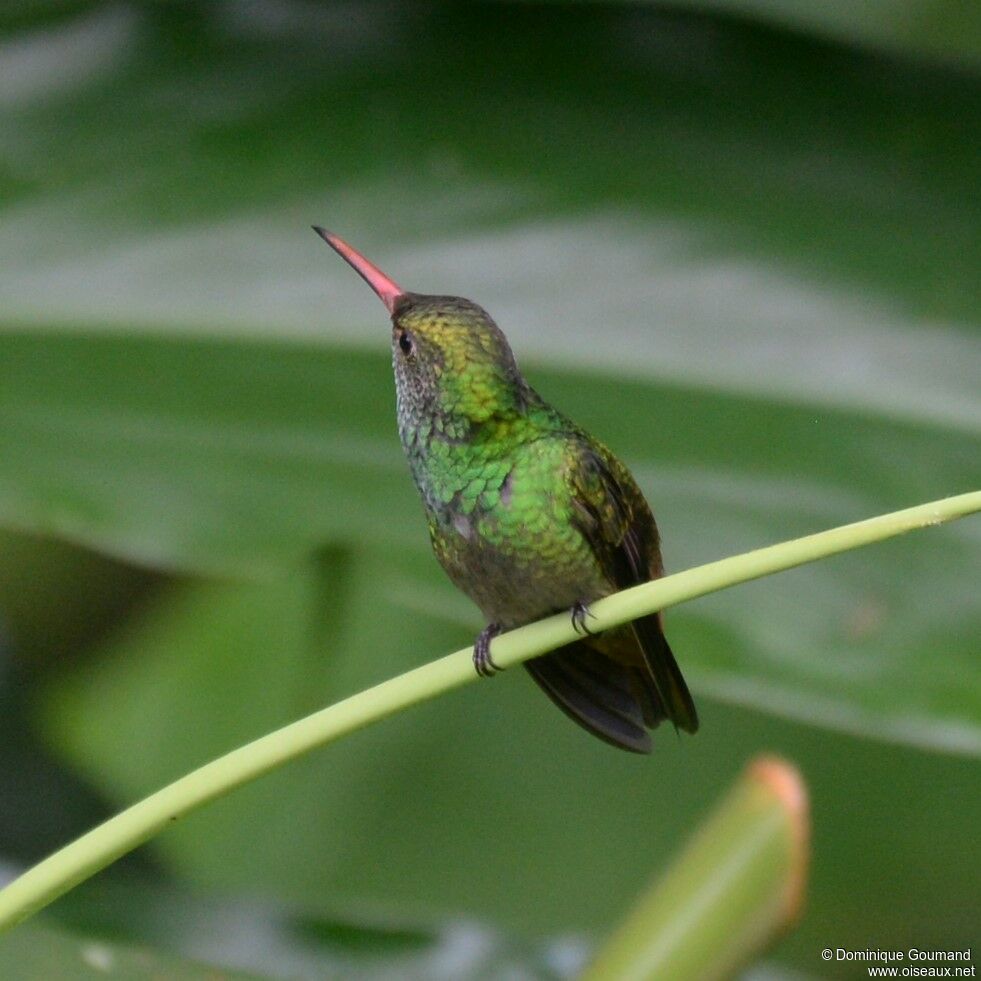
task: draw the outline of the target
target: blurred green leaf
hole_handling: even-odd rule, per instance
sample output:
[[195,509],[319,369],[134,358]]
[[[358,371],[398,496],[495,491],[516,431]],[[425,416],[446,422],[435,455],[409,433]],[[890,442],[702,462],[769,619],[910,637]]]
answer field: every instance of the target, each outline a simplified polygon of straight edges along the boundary
[[32,671],[67,663],[82,653],[88,644],[104,635],[160,578],[149,571],[114,561],[105,555],[81,548],[60,539],[35,537],[0,529],[0,607],[3,633],[9,638],[9,656],[12,661],[28,661]]
[[83,659],[90,644],[101,643],[161,577],[58,539],[40,538],[0,530],[0,802],[0,857],[23,862],[35,861],[109,815],[112,804],[101,798],[46,747],[35,722],[37,689],[43,678],[62,671]]
[[[473,295],[499,317],[522,351],[730,387],[764,389],[965,418],[977,396],[967,367],[948,355],[975,349],[962,334],[978,317],[979,206],[974,190],[981,81],[973,75],[875,58],[733,23],[637,7],[356,6],[351,16],[310,4],[191,4],[97,9],[66,23],[59,35],[21,33],[0,103],[1,296],[5,322],[146,325],[172,331],[261,330],[382,344],[386,332],[361,284],[307,230],[313,220],[336,227],[413,288]],[[56,57],[58,72],[29,71],[41,56]]]
[[[976,64],[981,56],[981,25],[977,5],[965,0],[864,0],[859,4],[838,0],[828,0],[818,5],[801,0],[703,0],[697,3],[676,0],[672,8],[689,6],[698,13],[710,11],[750,18],[855,43],[919,54],[950,61]],[[8,0],[0,11],[0,27],[44,23],[66,13],[95,6],[94,0]],[[251,13],[280,26],[311,16],[308,3],[301,0],[285,3],[253,5]],[[647,5],[656,8],[663,5],[645,0]]]
[[71,979],[75,981],[101,981],[108,976],[134,981],[157,981],[162,978],[178,981],[246,981],[259,978],[256,974],[225,970],[186,961],[144,948],[97,939],[75,936],[49,926],[28,924],[0,941],[0,976],[13,979]]
[[[169,965],[167,970],[158,966],[156,977],[200,977],[190,963],[176,961],[178,955],[210,966],[210,978],[266,977],[305,981],[360,979],[367,981],[488,981],[492,978],[507,978],[513,981],[547,981],[570,976],[584,961],[588,947],[576,937],[556,938],[534,943],[514,940],[476,922],[457,919],[430,927],[404,917],[384,917],[351,910],[315,916],[296,906],[245,897],[231,898],[130,877],[113,881],[95,880],[65,897],[59,905],[58,922],[81,938],[76,944],[87,961],[122,968],[116,957],[117,944],[140,944],[145,961]],[[78,960],[64,962],[59,971],[27,975],[38,959],[27,941],[9,950],[3,977],[69,978],[77,976],[68,969]],[[9,939],[36,940],[54,932],[31,923],[19,926],[0,941],[0,958]]]
[[804,0],[682,0],[682,5],[701,11],[723,11],[859,44],[914,53],[976,66],[981,59],[981,8],[970,0],[863,0],[859,4],[848,0],[826,0],[820,4]]

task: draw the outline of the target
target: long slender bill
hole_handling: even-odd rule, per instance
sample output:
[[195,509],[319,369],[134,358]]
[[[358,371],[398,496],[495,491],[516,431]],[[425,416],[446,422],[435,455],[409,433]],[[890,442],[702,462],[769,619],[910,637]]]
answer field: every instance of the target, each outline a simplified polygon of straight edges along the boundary
[[314,230],[329,245],[363,278],[383,302],[390,313],[393,312],[396,300],[405,292],[402,288],[367,259],[339,237],[319,226],[312,226]]

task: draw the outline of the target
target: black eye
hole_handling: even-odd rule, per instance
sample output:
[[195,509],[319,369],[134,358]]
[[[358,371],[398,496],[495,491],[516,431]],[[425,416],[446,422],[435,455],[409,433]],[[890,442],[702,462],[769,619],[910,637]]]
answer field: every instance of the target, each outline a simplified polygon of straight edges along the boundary
[[406,331],[401,331],[398,336],[398,343],[401,350],[406,356],[412,353],[414,346],[412,337],[410,333]]

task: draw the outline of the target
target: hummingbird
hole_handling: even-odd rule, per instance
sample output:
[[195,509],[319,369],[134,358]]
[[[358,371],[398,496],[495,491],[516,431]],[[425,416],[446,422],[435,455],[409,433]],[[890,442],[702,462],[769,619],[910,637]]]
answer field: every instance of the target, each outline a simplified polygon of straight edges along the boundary
[[478,675],[491,676],[498,670],[490,654],[491,641],[498,633],[567,610],[580,638],[565,647],[525,662],[525,668],[554,703],[583,728],[613,746],[637,753],[651,752],[650,731],[667,719],[679,730],[695,733],[699,723],[693,700],[663,631],[659,612],[599,634],[588,629],[589,603],[617,591],[663,575],[659,533],[651,509],[628,469],[602,444],[539,396],[523,377],[505,335],[486,311],[466,298],[408,292],[338,236],[315,225],[314,230],[365,280],[389,311],[399,436],[427,518],[433,552],[452,582],[475,602],[488,622],[474,641],[473,662]]

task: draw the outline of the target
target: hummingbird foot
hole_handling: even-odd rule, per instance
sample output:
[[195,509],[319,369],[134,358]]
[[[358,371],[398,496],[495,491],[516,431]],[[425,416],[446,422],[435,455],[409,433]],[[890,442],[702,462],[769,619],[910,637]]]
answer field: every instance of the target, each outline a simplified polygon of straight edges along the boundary
[[491,656],[490,649],[491,641],[503,631],[498,623],[490,623],[478,635],[474,644],[473,653],[473,665],[478,675],[482,677],[491,677],[502,669],[495,664]]
[[594,636],[594,632],[590,630],[586,625],[586,619],[594,616],[585,602],[580,600],[573,604],[571,611],[572,624],[575,631],[584,636]]

